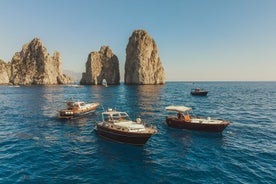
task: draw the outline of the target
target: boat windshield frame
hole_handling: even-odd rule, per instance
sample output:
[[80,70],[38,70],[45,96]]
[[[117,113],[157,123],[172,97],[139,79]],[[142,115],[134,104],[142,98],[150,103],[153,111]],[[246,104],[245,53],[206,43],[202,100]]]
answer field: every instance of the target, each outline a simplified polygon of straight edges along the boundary
[[131,120],[128,114],[125,112],[111,111],[113,112],[103,112],[102,114],[102,118],[103,122],[114,121],[123,121],[121,120],[126,121],[131,121]]

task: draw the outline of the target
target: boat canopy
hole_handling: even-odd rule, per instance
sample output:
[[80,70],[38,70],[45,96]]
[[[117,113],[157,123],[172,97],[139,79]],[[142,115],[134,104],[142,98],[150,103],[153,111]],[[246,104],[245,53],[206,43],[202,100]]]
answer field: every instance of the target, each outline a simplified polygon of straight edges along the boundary
[[192,108],[184,106],[167,106],[166,109],[167,111],[171,111],[184,112],[191,111],[192,109]]

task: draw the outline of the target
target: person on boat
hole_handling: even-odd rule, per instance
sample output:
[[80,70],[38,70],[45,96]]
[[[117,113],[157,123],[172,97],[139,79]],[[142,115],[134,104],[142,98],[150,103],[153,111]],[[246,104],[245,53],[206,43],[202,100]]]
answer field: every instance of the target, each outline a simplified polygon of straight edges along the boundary
[[188,114],[184,114],[179,112],[177,113],[177,117],[179,120],[183,120],[187,122],[188,120],[189,122],[191,118]]
[[184,115],[182,113],[178,112],[177,114],[177,118],[181,120],[182,118],[183,120]]
[[180,119],[181,115],[181,113],[179,111],[177,114],[177,119]]
[[136,120],[137,123],[140,124],[141,124],[141,120],[142,121],[140,117],[139,116]]
[[184,115],[184,121],[188,122],[189,120],[190,122],[190,118],[191,119],[189,115]]

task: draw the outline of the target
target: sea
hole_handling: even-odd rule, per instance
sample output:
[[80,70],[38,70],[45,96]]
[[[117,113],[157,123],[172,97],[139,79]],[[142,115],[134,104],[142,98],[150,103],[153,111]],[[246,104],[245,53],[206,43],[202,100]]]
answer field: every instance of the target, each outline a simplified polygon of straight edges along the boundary
[[[123,183],[127,184],[156,183],[190,183],[211,184],[215,183],[252,184],[276,184],[276,82],[197,82],[196,85],[209,91],[206,97],[191,96],[190,92],[195,84],[190,82],[168,82],[164,85],[111,85],[107,87],[101,86],[84,86],[80,88],[60,85],[56,86],[0,86],[0,183],[102,183]],[[158,133],[152,136],[144,146],[135,146],[113,142],[97,136],[94,130],[95,123],[101,121],[101,113],[109,108],[127,112],[132,119],[139,117],[148,125],[153,125],[158,129]],[[166,112],[165,107],[171,105],[184,105],[192,108],[195,115],[223,119],[233,122],[221,133],[210,133],[170,128],[165,124]],[[63,121],[57,118],[58,110],[65,108],[65,101],[72,99],[87,102],[98,102],[102,105],[91,115],[78,119]]]

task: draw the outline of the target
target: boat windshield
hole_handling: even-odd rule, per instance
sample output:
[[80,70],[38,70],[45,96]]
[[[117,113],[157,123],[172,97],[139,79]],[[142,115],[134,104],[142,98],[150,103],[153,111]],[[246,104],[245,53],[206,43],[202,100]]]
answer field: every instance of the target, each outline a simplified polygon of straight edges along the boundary
[[117,112],[115,113],[103,113],[102,117],[103,119],[103,121],[120,120],[118,121],[129,121],[130,119],[127,113],[123,112]]

